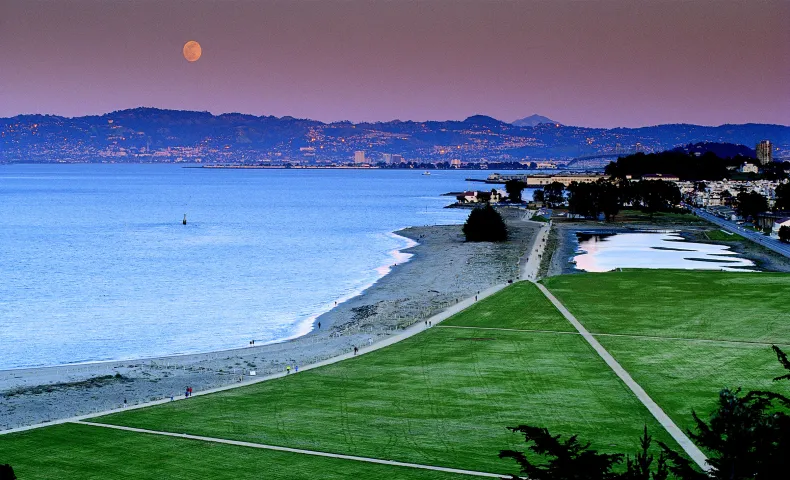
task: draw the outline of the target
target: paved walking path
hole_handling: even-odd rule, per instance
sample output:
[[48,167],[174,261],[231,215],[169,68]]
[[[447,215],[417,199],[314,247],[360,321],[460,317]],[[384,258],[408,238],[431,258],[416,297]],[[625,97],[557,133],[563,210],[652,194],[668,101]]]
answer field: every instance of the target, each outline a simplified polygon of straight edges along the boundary
[[530,252],[522,257],[520,265],[520,279],[535,282],[538,278],[541,261],[548,240],[551,224],[550,222],[543,225],[538,232]]
[[[359,348],[358,356],[386,347],[413,336],[429,328],[426,323],[434,326],[475,303],[475,298],[481,300],[497,292],[507,286],[507,284],[499,284],[482,291],[476,296],[472,296],[448,307],[439,313],[423,321],[418,321],[398,334],[392,335],[367,347]],[[0,431],[0,435],[29,430],[66,423],[75,422],[119,412],[137,409],[171,402],[170,397],[163,399],[88,414],[60,419],[47,422]],[[192,396],[200,396],[246,386],[286,376],[285,371],[267,376],[255,377],[250,377],[246,380],[235,384],[194,392]],[[353,351],[309,365],[300,366],[300,372],[305,371],[346,360],[354,357]],[[187,400],[182,395],[171,401],[180,401]],[[300,373],[291,373],[292,376]]]
[[[685,341],[693,343],[720,343],[750,345],[769,346],[775,345],[786,346],[790,346],[790,344],[786,344],[774,342],[763,342],[740,340],[707,339],[701,338],[675,337],[650,335],[628,334],[600,333],[589,333],[595,337],[603,336],[608,337],[619,337],[639,339],[672,340]],[[440,328],[474,329],[481,330],[504,331],[514,332],[537,333],[561,334],[582,335],[579,331],[562,331],[535,329],[521,329],[490,327],[467,326],[445,325],[440,325]]]
[[649,396],[641,386],[637,384],[629,374],[565,307],[546,287],[541,284],[536,285],[563,315],[577,330],[600,356],[645,406],[656,419],[678,443],[695,463],[704,470],[710,469],[705,455]]
[[412,463],[358,456],[339,454],[255,443],[218,438],[151,430],[122,426],[80,421],[72,423],[139,433],[172,437],[245,447],[309,455],[362,462],[444,472],[480,477],[501,478],[505,475],[491,473]]

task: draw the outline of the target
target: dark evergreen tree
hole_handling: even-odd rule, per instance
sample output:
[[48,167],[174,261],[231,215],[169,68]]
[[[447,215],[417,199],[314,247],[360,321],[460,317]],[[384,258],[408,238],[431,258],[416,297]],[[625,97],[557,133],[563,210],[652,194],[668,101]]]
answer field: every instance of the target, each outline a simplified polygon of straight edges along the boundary
[[786,243],[790,243],[790,227],[786,226],[781,226],[778,233],[779,239],[781,241]]
[[13,468],[8,464],[0,465],[0,480],[17,480]]
[[491,206],[487,204],[483,207],[478,207],[472,210],[462,229],[467,241],[478,242],[499,242],[507,240],[508,234],[506,225],[500,214]]
[[[508,427],[510,431],[522,433],[528,445],[527,449],[538,455],[548,457],[545,463],[538,463],[531,461],[525,453],[512,450],[502,450],[499,454],[499,458],[511,458],[518,463],[521,473],[531,480],[608,480],[617,478],[611,468],[622,460],[622,454],[603,454],[591,449],[589,443],[584,444],[580,443],[575,435],[565,440],[560,440],[560,435],[552,436],[546,428],[535,427],[526,425],[521,425],[517,427]],[[510,475],[510,479],[520,479],[518,475]]]

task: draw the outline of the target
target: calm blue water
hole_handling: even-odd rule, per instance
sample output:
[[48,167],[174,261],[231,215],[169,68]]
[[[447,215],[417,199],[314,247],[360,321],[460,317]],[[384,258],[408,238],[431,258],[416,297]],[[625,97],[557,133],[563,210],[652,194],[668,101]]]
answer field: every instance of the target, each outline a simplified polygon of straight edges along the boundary
[[[409,243],[389,232],[411,225],[463,223],[466,211],[441,208],[455,200],[440,193],[486,186],[464,182],[465,176],[484,177],[490,172],[439,172],[426,177],[419,171],[302,170],[212,170],[150,165],[17,165],[0,167],[0,369],[217,350],[282,339],[308,332],[312,317],[330,308],[333,303],[358,293],[386,272],[386,266],[404,259],[396,252]],[[186,212],[189,225],[180,225]]]

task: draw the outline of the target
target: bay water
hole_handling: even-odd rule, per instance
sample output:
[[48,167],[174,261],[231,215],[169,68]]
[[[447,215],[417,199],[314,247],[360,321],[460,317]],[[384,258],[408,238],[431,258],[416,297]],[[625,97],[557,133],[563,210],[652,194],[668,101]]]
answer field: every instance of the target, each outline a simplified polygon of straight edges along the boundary
[[466,182],[465,177],[484,178],[490,172],[440,171],[428,175],[412,170],[251,170],[182,168],[174,165],[122,165],[83,164],[77,165],[0,165],[0,369],[146,357],[244,347],[253,339],[258,343],[278,341],[308,332],[314,317],[369,286],[408,255],[398,252],[412,243],[391,233],[406,226],[462,223],[469,211],[443,208],[455,199],[440,194],[468,189],[491,189],[490,185]]

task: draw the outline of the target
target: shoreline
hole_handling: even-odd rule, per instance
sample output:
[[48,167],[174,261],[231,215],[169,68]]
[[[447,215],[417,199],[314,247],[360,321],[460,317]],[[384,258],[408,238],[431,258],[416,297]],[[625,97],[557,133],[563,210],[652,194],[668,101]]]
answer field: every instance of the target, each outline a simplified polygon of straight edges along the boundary
[[460,225],[409,227],[392,233],[410,240],[413,244],[395,251],[412,256],[406,261],[391,265],[389,271],[359,293],[310,319],[311,330],[305,334],[278,342],[210,352],[164,356],[134,360],[108,361],[6,370],[0,372],[0,430],[35,424],[115,408],[127,401],[129,406],[158,399],[182,396],[186,384],[197,392],[235,384],[250,378],[251,370],[258,378],[282,372],[286,367],[313,364],[350,351],[355,347],[366,347],[398,334],[406,328],[443,310],[462,299],[495,285],[519,278],[518,267],[519,259],[530,246],[539,226],[521,220],[517,212],[505,213],[514,234],[512,240],[504,244],[476,244],[463,242]]

